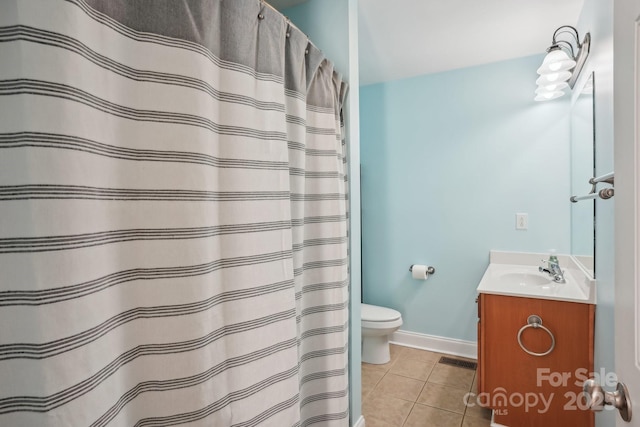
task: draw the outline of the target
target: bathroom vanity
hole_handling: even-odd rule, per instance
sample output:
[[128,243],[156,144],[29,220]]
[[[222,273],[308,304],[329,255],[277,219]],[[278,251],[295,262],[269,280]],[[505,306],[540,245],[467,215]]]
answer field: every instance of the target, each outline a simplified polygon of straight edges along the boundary
[[537,271],[543,254],[518,254],[491,251],[491,262],[478,287],[478,393],[473,403],[493,409],[493,425],[516,427],[535,427],[594,426],[594,416],[582,394],[582,383],[593,376],[594,362],[595,285],[569,257],[559,257],[566,283],[556,283],[547,274]]

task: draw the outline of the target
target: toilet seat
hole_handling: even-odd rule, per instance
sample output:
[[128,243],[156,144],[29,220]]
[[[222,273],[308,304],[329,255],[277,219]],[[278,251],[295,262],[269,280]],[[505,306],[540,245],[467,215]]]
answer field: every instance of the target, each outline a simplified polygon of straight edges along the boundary
[[362,303],[361,306],[361,318],[363,321],[374,322],[387,322],[396,320],[401,318],[401,314],[397,311],[389,308],[371,305]]
[[389,308],[365,304],[361,304],[361,325],[364,330],[366,328],[372,330],[398,328],[403,324],[401,314],[397,311]]

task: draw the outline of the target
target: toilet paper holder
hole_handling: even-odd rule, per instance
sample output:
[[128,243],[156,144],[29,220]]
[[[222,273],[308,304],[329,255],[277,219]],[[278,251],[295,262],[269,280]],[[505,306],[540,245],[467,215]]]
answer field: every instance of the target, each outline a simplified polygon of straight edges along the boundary
[[[435,268],[431,266],[428,266],[427,268],[427,272],[429,275],[433,275],[435,272]],[[409,267],[409,271],[412,272],[414,264]]]

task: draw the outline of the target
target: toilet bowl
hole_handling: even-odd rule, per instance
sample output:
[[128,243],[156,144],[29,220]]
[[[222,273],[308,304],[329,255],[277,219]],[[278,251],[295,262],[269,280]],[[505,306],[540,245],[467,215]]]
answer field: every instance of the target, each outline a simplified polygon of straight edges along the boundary
[[375,364],[383,364],[389,362],[390,358],[389,343],[390,335],[397,330],[403,324],[401,314],[397,311],[389,308],[376,306],[367,304],[361,304],[362,349],[362,361],[366,363]]

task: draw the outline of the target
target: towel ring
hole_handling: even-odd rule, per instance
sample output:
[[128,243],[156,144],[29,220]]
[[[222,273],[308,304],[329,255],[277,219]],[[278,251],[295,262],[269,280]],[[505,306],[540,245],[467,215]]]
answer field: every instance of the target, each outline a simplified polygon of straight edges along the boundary
[[[540,357],[545,356],[549,354],[554,350],[555,346],[555,338],[553,334],[549,329],[542,325],[542,320],[539,316],[535,315],[530,315],[527,320],[527,325],[523,326],[519,331],[517,337],[518,343],[523,351],[533,356]],[[522,332],[528,328],[541,329],[548,333],[551,338],[551,346],[547,351],[540,353],[533,352],[527,349],[523,344],[521,338]]]

